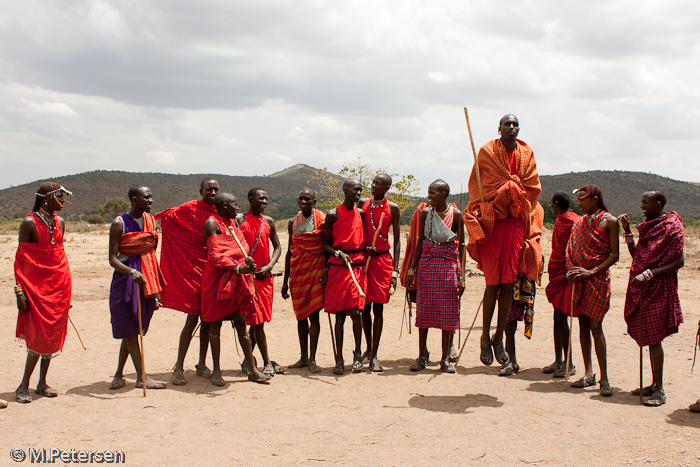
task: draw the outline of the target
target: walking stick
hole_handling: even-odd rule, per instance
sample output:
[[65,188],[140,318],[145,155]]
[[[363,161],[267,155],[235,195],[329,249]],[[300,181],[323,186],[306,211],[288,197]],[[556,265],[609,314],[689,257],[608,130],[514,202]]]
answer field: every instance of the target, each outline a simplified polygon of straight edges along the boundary
[[[399,339],[401,339],[403,330],[403,327],[406,320],[406,300],[407,296],[405,294],[404,301],[404,305],[403,310],[402,321],[400,330],[400,334]],[[691,373],[692,375],[692,370]]]
[[479,314],[479,312],[483,303],[483,299],[482,299],[478,307],[473,321],[465,338],[459,353],[457,359],[454,364],[455,366],[456,367],[460,359],[466,345],[468,339],[471,333],[476,321]]
[[337,354],[335,338],[333,328],[331,317],[331,313],[327,313],[328,317],[331,336],[333,352],[334,356],[334,362],[338,363],[337,362]]
[[408,288],[406,288],[405,298],[408,304],[409,311],[408,316],[408,329],[410,335],[412,332],[411,320],[412,316],[412,303],[410,299],[410,294]]
[[572,345],[573,316],[574,308],[574,293],[575,285],[572,281],[571,290],[570,310],[569,323],[569,334],[567,352],[566,356],[565,373],[565,384],[568,383],[568,379],[570,375],[570,368]]
[[468,108],[464,107],[464,111],[470,139],[472,149],[475,163],[475,169],[478,185],[479,185],[481,200],[482,203],[485,203],[485,199],[482,185],[481,181],[477,155],[475,149],[467,109]]
[[639,364],[639,376],[640,380],[639,391],[639,400],[640,404],[643,404],[643,386],[643,347],[644,343],[643,322],[643,295],[642,290],[640,287],[639,298],[639,311],[640,341]]
[[141,294],[141,285],[137,284],[138,315],[139,334],[140,338],[141,354],[141,359],[142,371],[141,371],[143,394],[146,398],[146,386],[145,357],[145,350],[143,344],[143,334],[142,317]]
[[360,298],[365,298],[365,294],[361,288],[360,284],[357,281],[353,271],[352,266],[350,262],[347,262],[347,266],[350,272],[351,276],[352,279],[357,290],[359,294]]
[[697,352],[698,347],[700,347],[700,327],[699,325],[698,331],[696,335],[696,342],[694,348],[694,352],[693,363],[691,369],[691,374],[693,374],[693,372],[696,360]]
[[[382,212],[381,216],[380,217],[378,226],[374,234],[372,243],[371,247],[374,249],[376,244],[377,238],[377,237],[382,226],[383,220],[385,216],[385,212]],[[365,274],[367,274],[371,258],[372,257],[368,256],[365,267]]]
[[71,324],[75,330],[80,342],[84,349],[85,350],[87,350],[85,345],[82,339],[78,329],[74,323],[69,314],[68,317]]

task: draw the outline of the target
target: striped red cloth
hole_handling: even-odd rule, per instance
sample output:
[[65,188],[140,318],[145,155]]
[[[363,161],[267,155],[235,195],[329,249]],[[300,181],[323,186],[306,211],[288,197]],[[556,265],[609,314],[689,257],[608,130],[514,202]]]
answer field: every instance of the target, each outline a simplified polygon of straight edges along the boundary
[[[601,230],[598,226],[600,219],[605,215],[606,211],[602,211],[598,216],[585,215],[578,219],[574,225],[566,250],[566,260],[567,270],[576,266],[591,269],[604,261],[611,254],[609,233]],[[601,323],[609,308],[611,295],[611,276],[608,268],[584,280],[579,281],[574,284],[574,313],[584,315]]]
[[133,256],[140,255],[141,267],[141,272],[146,280],[144,288],[144,296],[147,298],[153,297],[162,291],[166,281],[159,265],[156,254],[156,250],[158,243],[158,236],[154,216],[145,212],[143,214],[143,231],[137,232],[124,233],[120,238],[119,245],[119,253],[124,256]]
[[[372,197],[363,204],[364,220],[364,230],[365,246],[371,247],[377,228],[380,232],[376,237],[375,247],[380,255],[368,258],[369,264],[366,268],[367,287],[365,291],[366,297],[366,302],[379,303],[389,303],[389,290],[391,283],[391,277],[394,267],[394,262],[390,252],[390,244],[388,240],[389,232],[392,225],[393,217],[390,212],[389,199],[385,198],[382,205],[378,207],[372,207]],[[383,212],[384,214],[381,226],[378,224]]]
[[233,271],[238,266],[244,266],[248,251],[242,251],[231,234],[234,230],[244,250],[249,248],[241,231],[235,228],[235,223],[216,215],[211,217],[217,221],[221,234],[210,237],[207,243],[208,259],[202,277],[202,320],[206,322],[218,321],[235,312],[245,316],[254,310],[253,302],[254,294],[253,277],[249,274],[238,274]]
[[14,264],[15,282],[22,287],[28,303],[27,311],[18,311],[16,338],[25,339],[28,353],[48,357],[56,356],[61,352],[66,336],[72,287],[72,281],[68,262],[63,245],[63,236],[57,215],[53,216],[54,229],[52,238],[47,226],[36,214],[32,213],[39,240],[38,242],[19,242]]
[[537,222],[534,211],[541,211],[543,219],[543,209],[538,201],[541,193],[541,185],[532,149],[523,141],[517,139],[514,157],[514,167],[517,173],[511,175],[511,166],[507,152],[500,139],[496,139],[484,144],[477,155],[485,203],[481,203],[481,195],[475,169],[472,170],[468,187],[470,195],[470,200],[464,212],[464,220],[469,238],[467,249],[470,255],[477,263],[482,263],[476,243],[487,241],[492,235],[496,220],[509,217],[519,218],[524,227],[525,243],[517,272],[533,280],[537,280],[542,260],[540,237],[542,229],[542,222]]
[[[655,269],[671,263],[681,256],[684,246],[684,229],[682,220],[676,212],[670,212],[653,219],[645,220],[638,225],[639,237],[631,267],[624,311],[624,316],[628,326],[628,333],[642,346],[658,344],[666,337],[677,332],[683,318],[679,297],[677,272],[655,277],[651,281],[646,281],[639,287],[632,285],[633,278],[647,269]],[[639,302],[640,292],[642,293],[643,307],[643,342],[641,342],[639,311]]]
[[[297,320],[304,320],[312,313],[324,307],[324,288],[320,281],[326,267],[326,257],[323,245],[323,238],[325,222],[325,213],[313,208],[312,214],[314,225],[314,231],[292,235],[290,249],[291,253],[289,279],[289,285],[294,310]],[[295,223],[293,230],[299,224]]]
[[405,287],[407,286],[406,282],[407,272],[412,262],[412,260],[419,237],[419,225],[420,217],[422,210],[430,204],[423,202],[417,206],[411,220],[409,233],[406,242],[406,248],[403,263],[402,262],[400,277],[401,285]]
[[179,206],[168,209],[157,214],[154,219],[160,220],[163,236],[161,248],[161,259],[160,264],[166,283],[161,293],[161,300],[164,307],[181,311],[191,315],[199,315],[201,308],[201,276],[207,261],[207,247],[203,235],[203,226],[206,220],[216,212],[214,205],[200,199],[187,202]]
[[[240,228],[247,242],[251,249],[250,256],[254,259],[256,267],[259,269],[270,263],[270,234],[271,228],[267,222],[264,215],[253,216],[246,212],[244,215],[245,222],[242,223]],[[267,277],[261,280],[256,280],[256,284],[257,294],[259,298],[254,300],[255,310],[246,316],[246,323],[249,325],[258,325],[271,321],[274,289],[274,281],[272,277]]]
[[569,317],[570,313],[571,285],[566,279],[566,247],[569,240],[574,223],[578,220],[579,215],[572,211],[567,212],[556,217],[552,237],[552,250],[548,265],[549,282],[545,289],[547,298],[554,308],[563,312]]
[[[347,253],[350,259],[355,277],[363,291],[366,286],[366,280],[364,271],[365,257],[362,251],[364,244],[364,234],[362,220],[358,209],[354,205],[352,210],[348,210],[345,206],[339,205],[336,209],[338,218],[332,227],[333,247]],[[327,280],[324,307],[326,312],[334,314],[339,311],[344,311],[350,309],[363,309],[365,304],[365,298],[361,298],[353,282],[348,268],[342,265],[341,259],[331,256]]]

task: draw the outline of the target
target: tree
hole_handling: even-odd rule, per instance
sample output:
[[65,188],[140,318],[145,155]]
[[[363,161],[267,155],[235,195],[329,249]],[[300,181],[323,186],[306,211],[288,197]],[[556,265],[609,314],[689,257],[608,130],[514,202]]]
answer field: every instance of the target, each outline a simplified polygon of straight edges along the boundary
[[117,197],[107,198],[105,205],[98,205],[98,212],[103,215],[109,215],[111,220],[112,220],[123,213],[128,212],[131,206],[129,201],[122,197],[116,196]]
[[101,224],[105,223],[105,220],[103,215],[98,213],[92,213],[87,216],[86,221],[89,224]]
[[314,170],[311,181],[306,181],[311,185],[316,185],[318,208],[325,211],[343,203],[342,180],[349,178],[356,178],[362,183],[363,189],[361,198],[371,198],[371,185],[375,176],[382,173],[386,173],[391,176],[393,181],[392,186],[387,195],[403,211],[408,208],[415,206],[416,202],[410,198],[416,196],[419,191],[418,182],[414,175],[404,175],[399,178],[398,174],[388,173],[385,168],[373,168],[363,159],[358,157],[351,164],[344,164],[337,175],[332,174],[325,168]]

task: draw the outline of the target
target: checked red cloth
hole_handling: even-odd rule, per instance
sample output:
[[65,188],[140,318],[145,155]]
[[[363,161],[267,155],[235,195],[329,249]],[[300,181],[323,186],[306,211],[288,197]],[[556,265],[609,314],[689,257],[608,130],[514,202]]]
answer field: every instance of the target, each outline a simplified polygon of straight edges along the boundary
[[569,240],[574,223],[580,218],[573,210],[557,216],[555,222],[552,235],[552,250],[548,265],[548,269],[549,281],[545,289],[547,298],[556,310],[564,312],[566,316],[570,316],[571,285],[566,279],[566,247]]
[[[578,219],[574,225],[566,250],[566,260],[567,270],[576,266],[591,269],[604,261],[611,253],[609,244],[610,240],[609,233],[601,230],[598,226],[600,219],[605,215],[606,211],[602,211],[598,216],[585,215]],[[586,279],[575,283],[574,292],[574,313],[584,315],[601,323],[609,308],[611,295],[611,276],[608,268]]]
[[[659,343],[666,337],[677,332],[683,318],[678,292],[678,281],[677,272],[659,276],[643,283],[638,288],[632,285],[633,278],[647,269],[655,269],[671,263],[681,256],[684,246],[684,228],[680,216],[674,211],[650,220],[645,220],[636,226],[639,232],[639,237],[631,267],[624,311],[624,316],[628,326],[628,332],[640,346],[654,345]],[[642,291],[643,309],[643,342],[640,343],[639,296]]]

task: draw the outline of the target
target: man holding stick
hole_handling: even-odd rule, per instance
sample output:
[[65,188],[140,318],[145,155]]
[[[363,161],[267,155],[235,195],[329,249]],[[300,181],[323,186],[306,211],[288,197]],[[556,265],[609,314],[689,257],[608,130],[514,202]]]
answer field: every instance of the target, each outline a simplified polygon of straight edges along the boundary
[[202,321],[209,323],[209,340],[211,345],[213,366],[211,381],[215,386],[224,386],[220,365],[220,331],[223,320],[231,320],[236,330],[249,368],[248,380],[259,383],[267,381],[272,377],[262,374],[255,366],[250,338],[246,329],[245,316],[255,311],[254,304],[255,295],[254,280],[251,276],[256,270],[254,262],[247,252],[248,247],[245,238],[236,224],[236,218],[238,211],[238,202],[235,196],[229,193],[218,193],[213,201],[218,212],[204,223],[203,235],[207,242],[208,260],[202,276]]
[[[509,359],[503,343],[503,337],[512,300],[514,285],[518,272],[533,281],[537,280],[542,262],[540,238],[542,229],[543,209],[538,201],[541,193],[541,187],[533,151],[526,143],[518,139],[519,121],[515,115],[507,114],[500,121],[498,131],[501,137],[482,146],[476,159],[469,183],[470,200],[464,213],[464,220],[469,236],[467,250],[484,274],[486,283],[483,302],[483,329],[481,339],[481,362],[486,365],[492,365],[494,352],[497,361],[506,367]],[[498,296],[498,315],[496,332],[490,337],[490,327]]]
[[[365,268],[367,284],[365,291],[366,295],[365,306],[362,314],[363,326],[367,345],[367,349],[362,361],[368,360],[371,372],[380,372],[384,370],[377,360],[377,353],[383,328],[383,305],[389,302],[391,288],[396,289],[398,274],[398,261],[400,253],[400,211],[397,204],[389,201],[386,194],[392,184],[392,178],[387,174],[379,174],[374,177],[371,188],[372,196],[368,199],[359,201],[358,206],[362,205],[364,226],[365,252],[367,258]],[[393,233],[393,259],[390,253],[389,234],[390,227]],[[374,308],[374,325],[372,321],[372,308]]]
[[678,332],[678,327],[683,321],[683,317],[678,292],[678,281],[677,272],[684,264],[684,228],[680,216],[675,212],[665,213],[666,196],[661,191],[646,191],[642,197],[641,204],[644,220],[636,226],[639,233],[638,244],[634,243],[634,236],[630,229],[629,216],[623,213],[619,218],[632,261],[625,304],[624,316],[628,326],[628,334],[641,346],[649,345],[653,379],[653,384],[647,387],[637,388],[632,394],[649,396],[643,405],[652,406],[661,406],[667,401],[663,385],[664,352],[662,346],[663,338]]
[[[213,200],[219,190],[219,183],[212,178],[205,178],[200,185],[201,199],[189,201],[179,206],[168,209],[157,214],[155,218],[161,221],[163,240],[161,251],[161,266],[167,283],[162,292],[163,306],[172,309],[184,312],[187,316],[185,324],[180,334],[177,359],[171,380],[174,385],[183,385],[187,382],[184,375],[184,361],[192,338],[200,318],[201,310],[201,275],[207,260],[206,245],[202,235],[202,225],[215,211]],[[207,378],[211,377],[211,372],[206,366],[206,355],[208,346],[209,324],[202,322],[200,332],[199,360],[195,367],[197,375]]]
[[[114,219],[111,225],[109,240],[109,263],[114,269],[109,301],[113,337],[121,340],[117,369],[109,388],[114,390],[123,387],[125,383],[123,372],[127,360],[130,355],[136,371],[136,388],[143,387],[145,375],[139,340],[140,331],[147,332],[154,311],[159,308],[160,293],[165,282],[155,254],[158,242],[155,218],[149,213],[153,202],[151,190],[143,185],[129,188],[128,197],[131,203],[130,211]],[[147,389],[162,389],[166,387],[166,383],[146,378],[145,383]]]
[[299,368],[308,367],[312,373],[320,373],[320,368],[316,363],[316,354],[320,331],[319,315],[324,303],[324,292],[323,279],[326,273],[327,256],[323,246],[323,237],[325,225],[325,214],[314,207],[316,203],[316,192],[305,187],[299,192],[297,200],[300,210],[295,218],[289,219],[288,230],[289,235],[288,250],[285,259],[285,273],[281,294],[285,300],[289,298],[290,288],[293,307],[297,320],[297,327],[301,353],[301,357],[299,361],[289,366],[289,368]]
[[[267,375],[284,374],[284,369],[276,363],[271,361],[269,357],[266,336],[264,330],[264,323],[271,322],[274,286],[272,274],[272,269],[281,255],[281,246],[276,231],[274,220],[270,217],[264,215],[264,211],[268,204],[268,195],[264,189],[256,187],[249,190],[248,196],[249,207],[248,211],[237,216],[237,220],[250,248],[249,254],[260,268],[255,275],[255,290],[254,311],[246,315],[246,322],[250,327],[249,333],[251,337],[253,350],[258,345],[263,359],[264,365],[263,373]],[[270,251],[270,241],[274,249],[271,256]]]
[[364,268],[366,260],[364,253],[363,211],[354,206],[359,200],[363,185],[356,179],[348,179],[343,182],[344,203],[327,212],[324,234],[324,248],[330,259],[327,276],[324,312],[336,315],[335,334],[337,354],[333,373],[341,376],[344,372],[343,345],[344,330],[343,328],[347,313],[351,316],[355,341],[352,370],[359,370],[362,366],[361,352],[362,324],[360,313],[365,304],[364,291],[366,281]]
[[27,355],[23,378],[15,393],[17,403],[30,403],[32,399],[28,389],[30,379],[37,363],[41,359],[39,380],[35,393],[48,397],[56,397],[59,393],[47,384],[46,378],[51,359],[61,353],[66,336],[71,296],[72,281],[63,243],[65,221],[55,213],[63,208],[64,196],[72,194],[62,186],[52,182],[41,183],[36,193],[32,213],[25,217],[19,228],[19,243],[14,265],[16,283],[15,292],[18,310],[16,337],[26,341]]
[[571,385],[580,388],[594,386],[596,382],[592,367],[591,336],[593,337],[601,373],[600,384],[600,396],[613,396],[613,391],[608,379],[607,368],[607,346],[601,323],[610,306],[611,288],[611,276],[609,268],[619,260],[618,221],[607,210],[599,187],[595,185],[587,185],[574,191],[577,195],[577,201],[584,215],[576,221],[566,248],[567,280],[573,283],[574,314],[578,316],[580,331],[580,340],[585,369],[585,375]]

